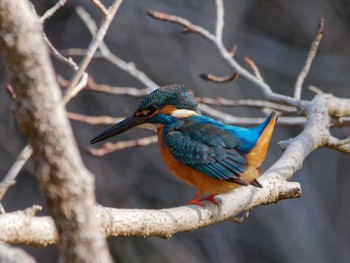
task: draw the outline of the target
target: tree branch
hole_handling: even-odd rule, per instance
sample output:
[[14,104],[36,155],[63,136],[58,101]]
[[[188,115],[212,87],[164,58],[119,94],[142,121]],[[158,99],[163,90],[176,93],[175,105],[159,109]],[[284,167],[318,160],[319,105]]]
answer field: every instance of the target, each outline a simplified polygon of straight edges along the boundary
[[226,83],[231,82],[235,80],[239,77],[239,75],[235,73],[232,73],[231,75],[223,77],[219,77],[209,73],[203,73],[205,74],[200,74],[199,77],[205,80],[214,82],[215,83]]
[[83,58],[79,66],[79,69],[75,72],[67,89],[66,95],[63,100],[64,104],[68,102],[70,97],[73,96],[70,94],[75,94],[76,92],[75,90],[78,83],[90,62],[94,55],[94,54],[102,41],[118,9],[122,2],[122,0],[116,0],[110,7],[108,10],[108,14],[104,16],[104,20],[93,39],[88,48],[88,51]]
[[[203,113],[222,122],[226,124],[232,125],[245,126],[254,126],[262,123],[265,119],[266,118],[248,117],[237,117],[223,112],[215,109],[205,104],[200,103],[199,105],[202,112]],[[305,117],[279,117],[277,124],[277,125],[282,126],[303,126],[305,122]]]
[[[338,119],[350,117],[350,101],[321,93],[317,95],[310,101],[302,101],[298,98],[274,93],[269,85],[265,83],[255,63],[248,58],[247,62],[254,74],[249,73],[234,60],[231,53],[227,51],[222,42],[222,32],[224,24],[223,0],[216,0],[217,12],[217,19],[215,35],[183,18],[153,11],[148,12],[154,18],[178,24],[190,32],[196,33],[213,43],[221,55],[236,74],[248,80],[262,90],[266,99],[275,105],[286,104],[285,112],[299,110],[307,117],[280,117],[278,124],[304,125],[304,130],[296,137],[280,143],[281,148],[285,150],[283,154],[275,164],[258,179],[264,188],[241,187],[228,194],[218,196],[219,207],[207,202],[203,208],[196,206],[184,206],[175,208],[158,210],[103,208],[94,206],[90,196],[91,188],[89,173],[80,166],[81,159],[75,160],[74,156],[78,156],[65,118],[58,118],[59,124],[49,111],[39,120],[35,119],[38,113],[20,103],[20,109],[16,115],[27,121],[20,126],[26,132],[38,156],[36,160],[42,186],[49,189],[51,196],[47,196],[49,204],[66,211],[51,211],[56,221],[59,215],[68,217],[64,212],[70,211],[70,217],[82,219],[75,209],[83,209],[83,213],[95,214],[105,236],[155,236],[167,238],[178,232],[190,231],[226,220],[231,220],[235,215],[258,206],[274,203],[284,199],[300,197],[301,191],[299,183],[287,182],[301,167],[307,156],[317,148],[326,146],[349,153],[348,139],[340,140],[330,135],[331,117]],[[51,217],[38,217],[21,213],[8,213],[0,216],[0,239],[10,243],[44,246],[58,242],[58,235]],[[126,71],[146,85],[148,91],[153,90],[158,86],[131,63],[127,63],[112,54],[102,40],[99,45],[102,56]],[[37,86],[40,93],[30,89],[19,90],[20,85],[16,85],[20,99],[24,98],[35,101],[45,101],[45,110],[53,108],[56,112],[61,112],[61,107],[55,108],[58,104],[57,93],[53,93],[53,100],[43,100],[43,85],[32,85],[33,77],[22,85]],[[230,124],[255,125],[263,120],[258,118],[237,118],[202,104],[200,106],[203,111]],[[71,193],[71,185],[78,182],[86,187],[84,195],[91,206],[87,208],[84,202],[76,207],[62,207],[55,199],[71,194],[73,201],[82,196],[81,192]],[[112,121],[105,116],[101,119],[70,113],[71,118],[92,124],[101,121]],[[137,140],[105,145],[101,153],[106,154],[110,148],[117,149],[137,144]],[[85,11],[78,11],[94,36],[98,34],[94,22]],[[35,139],[40,137],[49,142],[59,139],[64,146],[44,148]],[[52,159],[54,168],[53,170],[50,162],[44,164],[39,155],[46,157],[51,153],[58,151],[60,160]],[[59,173],[59,165],[69,156],[72,160],[67,164],[73,171],[66,169],[63,174]],[[15,70],[11,69],[14,84],[28,79],[20,72],[19,76],[15,76]],[[62,229],[66,228],[76,230],[77,225],[69,226],[56,224],[63,243]],[[68,130],[68,134],[64,133],[57,134],[53,126],[57,125]],[[91,0],[97,5],[101,4],[98,8],[104,15],[106,9],[98,0]],[[38,130],[29,132],[28,125],[35,123]],[[45,88],[55,86],[51,77],[47,81]],[[64,194],[56,189],[62,189],[63,181],[70,179],[74,182],[64,183]],[[86,181],[78,181],[82,174],[88,174]],[[155,137],[148,137],[147,142],[155,142]],[[50,124],[44,130],[42,121]],[[309,69],[305,69],[306,74],[302,79],[300,87]],[[99,229],[97,225],[91,225],[95,229]],[[49,187],[52,182],[55,188]],[[308,58],[306,64],[312,60]],[[86,234],[91,240],[91,235]],[[47,70],[51,70],[50,65]],[[29,90],[30,94],[25,93]]]
[[[154,82],[144,73],[136,68],[135,64],[131,62],[127,62],[121,59],[111,52],[105,43],[102,40],[99,45],[99,48],[101,52],[101,56],[108,61],[126,72],[136,79],[148,88],[143,91],[147,91],[147,94],[156,89],[160,87]],[[97,34],[96,25],[95,21],[91,17],[83,8],[79,7],[78,6],[77,11],[78,14],[86,25],[92,35],[94,36]]]
[[33,152],[31,147],[30,145],[26,145],[25,147],[17,158],[17,159],[8,172],[4,178],[0,183],[0,202],[9,188],[10,187],[16,183],[15,179],[17,175],[22,169],[25,164],[31,156]]
[[[319,94],[311,101],[307,103],[306,108],[307,117],[304,131],[295,138],[291,139],[284,143],[285,151],[279,160],[267,171],[259,179],[264,188],[259,189],[252,187],[241,187],[226,195],[219,195],[220,205],[216,206],[206,202],[204,208],[196,206],[188,206],[169,209],[157,210],[98,208],[96,214],[106,236],[158,236],[167,239],[175,233],[186,231],[190,231],[225,220],[230,220],[233,216],[262,204],[269,204],[281,200],[300,196],[300,187],[298,183],[291,183],[284,181],[291,178],[302,166],[303,161],[311,152],[320,147],[327,146],[331,119],[329,115],[331,109],[335,115],[333,105],[340,105],[345,100],[326,94]],[[0,217],[0,233],[11,233],[3,236],[6,242],[25,243],[35,245],[44,245],[55,242],[57,238],[48,218],[25,218],[7,214]],[[21,226],[23,221],[27,222],[26,231],[38,232],[37,228],[45,225],[46,232],[41,236],[34,235],[35,239],[30,239],[31,235],[22,232]],[[345,112],[340,107],[337,112]],[[5,222],[12,222],[11,224]]]
[[283,105],[261,100],[249,99],[231,100],[220,97],[214,98],[196,97],[197,102],[209,105],[223,106],[230,107],[239,107],[260,108],[266,108],[283,112],[288,113],[294,113],[296,112],[295,108],[288,106]]
[[139,146],[147,146],[151,144],[156,143],[158,142],[157,136],[151,136],[149,137],[141,138],[133,140],[125,141],[119,141],[115,143],[109,143],[111,142],[104,143],[102,147],[100,148],[88,147],[86,150],[87,153],[94,156],[103,156],[110,153],[132,147]]
[[[159,210],[137,209],[123,209],[100,207],[96,207],[95,213],[106,237],[130,236],[141,237],[155,236],[163,238],[170,238],[173,234],[181,232],[192,231],[210,225],[230,219],[234,216],[242,212],[253,208],[259,205],[267,205],[272,203],[276,203],[281,200],[300,197],[301,191],[299,183],[275,181],[268,180],[261,180],[264,187],[260,189],[252,187],[244,187],[237,189],[231,193],[218,196],[219,206],[215,206],[209,202],[205,202],[204,208],[193,205]],[[25,244],[35,246],[46,246],[57,242],[57,234],[53,223],[50,217],[34,217],[22,215],[18,215],[14,213],[8,213],[0,217],[0,234],[0,239],[9,243],[16,244]]]
[[90,125],[113,125],[121,121],[126,118],[116,118],[108,116],[89,116],[81,114],[69,112],[67,114],[68,118],[72,120],[81,122],[86,123]]
[[51,17],[55,12],[63,6],[64,6],[67,1],[68,0],[59,0],[54,6],[49,9],[40,17],[39,22],[42,23],[47,19]]
[[98,226],[92,208],[95,204],[93,177],[83,164],[76,146],[71,128],[64,109],[61,103],[60,90],[55,80],[47,49],[42,36],[41,27],[37,18],[29,6],[28,1],[17,1],[5,0],[0,2],[0,32],[3,37],[0,39],[1,47],[5,60],[9,77],[17,97],[15,115],[19,128],[26,136],[33,149],[36,175],[47,202],[49,212],[53,216],[60,238],[59,249],[62,260],[69,261],[92,262],[111,262],[106,243],[98,230]]
[[224,24],[224,13],[223,0],[215,0],[216,6],[217,15],[216,26],[216,37],[218,41],[222,41],[223,30]]
[[312,44],[310,49],[304,66],[298,77],[295,85],[294,96],[297,100],[301,98],[302,86],[305,79],[309,72],[313,60],[316,55],[320,41],[321,41],[324,31],[324,19],[322,18],[319,24],[315,38]]
[[288,96],[280,94],[273,92],[270,86],[259,78],[253,75],[237,63],[230,52],[225,48],[222,41],[205,29],[192,23],[184,18],[156,11],[148,10],[148,15],[155,19],[172,23],[177,24],[185,28],[188,32],[192,32],[198,34],[211,43],[217,48],[219,52],[222,57],[233,70],[237,74],[245,79],[249,81],[261,90],[264,94],[265,98],[273,102],[281,103],[298,108],[299,109],[303,109],[303,102],[298,99]]

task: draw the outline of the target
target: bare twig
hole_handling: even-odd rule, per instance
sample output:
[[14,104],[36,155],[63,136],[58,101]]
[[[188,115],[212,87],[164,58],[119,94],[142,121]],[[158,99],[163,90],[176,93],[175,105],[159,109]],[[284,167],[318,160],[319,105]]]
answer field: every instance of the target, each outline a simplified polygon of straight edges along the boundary
[[212,43],[218,50],[221,55],[228,64],[239,76],[244,78],[249,81],[261,90],[266,98],[271,101],[280,103],[284,103],[302,110],[304,103],[298,99],[288,96],[280,94],[273,92],[270,86],[265,82],[253,75],[248,71],[242,67],[233,59],[231,53],[224,46],[222,42],[217,39],[215,35],[212,34],[207,30],[199,26],[195,25],[189,21],[181,17],[167,14],[161,12],[148,10],[148,14],[153,18],[159,20],[177,24],[187,29],[191,32],[195,33],[201,36],[205,39]]
[[117,87],[104,84],[99,84],[95,83],[94,79],[90,77],[88,81],[86,89],[89,90],[105,93],[116,95],[125,95],[135,97],[142,97],[146,96],[149,92],[149,88],[139,89],[131,87]]
[[[148,93],[160,87],[155,83],[143,72],[137,69],[134,63],[130,62],[126,62],[118,57],[110,51],[106,44],[102,40],[99,47],[102,57],[108,61],[126,72],[135,78],[140,82],[148,88],[144,90]],[[77,9],[78,16],[79,15],[88,28],[91,34],[94,36],[96,35],[96,23],[86,11],[83,8],[79,7]]]
[[316,94],[323,94],[324,92],[320,89],[314,86],[310,85],[308,88],[308,89]]
[[248,64],[253,71],[255,76],[256,76],[256,78],[263,82],[264,82],[264,80],[261,74],[259,69],[253,60],[248,57],[244,57],[245,62]]
[[11,84],[7,83],[6,86],[6,90],[8,94],[12,100],[16,100],[16,95],[13,90],[13,86],[12,88]]
[[350,154],[350,146],[349,144],[343,145],[333,145],[331,144],[327,146],[330,148],[336,150],[343,153]]
[[288,106],[283,105],[274,103],[268,101],[248,99],[235,100],[231,100],[220,97],[214,98],[196,97],[196,101],[200,103],[203,103],[209,105],[223,106],[230,107],[240,107],[261,108],[266,108],[275,110],[288,113],[292,113],[296,112],[295,108]]
[[100,124],[107,125],[115,124],[117,123],[124,119],[125,118],[115,118],[107,116],[88,116],[86,115],[69,112],[67,114],[69,119],[76,121],[82,122],[86,123],[90,125],[102,125]]
[[230,52],[229,53],[231,57],[234,57],[237,51],[237,45],[233,45],[233,46]]
[[68,1],[66,0],[59,0],[56,4],[44,13],[39,19],[40,23],[42,23],[47,19],[50,17],[60,8]]
[[149,16],[155,19],[169,22],[180,25],[191,32],[195,33],[210,41],[214,43],[216,43],[216,36],[212,34],[207,30],[199,26],[193,24],[188,20],[178,16],[171,15],[164,13],[156,11],[150,10],[148,10],[147,13]]
[[102,14],[104,17],[108,16],[108,11],[104,5],[98,0],[91,0],[91,1],[95,6]]
[[229,76],[223,77],[219,77],[209,73],[203,73],[205,74],[200,74],[199,77],[205,80],[210,81],[217,83],[227,83],[236,80],[239,76],[238,74],[234,73]]
[[114,17],[114,16],[123,0],[116,0],[110,7],[108,10],[108,15],[106,15],[104,20],[97,32],[95,37],[93,39],[88,48],[88,52],[86,54],[83,58],[79,66],[79,70],[75,72],[67,89],[66,95],[63,99],[63,104],[66,104],[72,96],[74,96],[76,86],[82,77],[95,52],[99,46],[103,39]]
[[224,13],[223,0],[215,0],[216,6],[217,15],[216,26],[216,37],[218,41],[222,41],[223,30],[224,24]]
[[[212,108],[207,105],[203,104],[200,104],[200,108],[201,110],[204,114],[219,120],[226,124],[232,125],[245,126],[253,126],[261,124],[265,119],[266,118],[246,117],[237,117],[218,110]],[[303,126],[305,122],[306,118],[304,117],[279,117],[277,124],[279,126]]]
[[30,145],[26,145],[22,151],[17,158],[14,164],[13,164],[8,172],[0,184],[0,199],[1,201],[3,197],[9,188],[11,186],[15,184],[16,183],[15,179],[17,175],[22,169],[25,164],[29,159],[33,153],[32,148]]
[[85,72],[83,72],[79,81],[76,85],[69,90],[70,85],[68,85],[67,89],[68,89],[64,96],[62,100],[64,105],[66,104],[74,97],[84,88],[85,88],[88,82],[88,79],[89,75]]
[[341,152],[350,154],[350,137],[349,137],[345,139],[339,139],[333,136],[330,136],[328,139],[328,147]]
[[333,145],[331,146],[341,146],[346,144],[350,144],[350,137],[349,137],[345,139],[337,139],[334,137],[330,137],[330,142],[328,143]]
[[74,71],[77,71],[79,67],[78,66],[71,58],[67,58],[60,53],[52,44],[47,37],[46,34],[42,34],[44,35],[44,39],[49,48],[50,51],[56,59],[57,59],[61,62],[64,63],[73,68]]
[[315,38],[312,44],[303,68],[298,77],[296,82],[294,92],[294,96],[297,100],[301,98],[302,87],[304,80],[308,74],[313,60],[316,54],[321,40],[324,32],[324,21],[323,17],[320,21]]
[[108,142],[103,144],[102,148],[87,147],[86,152],[94,156],[103,156],[110,153],[132,147],[139,146],[147,146],[149,145],[157,142],[157,136],[151,136],[149,137],[141,138],[133,140],[125,141],[120,141],[116,143],[112,143]]
[[[65,50],[60,50],[60,53],[66,56],[84,56],[86,54],[87,50],[82,48],[69,48]],[[101,51],[97,50],[94,55],[94,58],[103,58]]]

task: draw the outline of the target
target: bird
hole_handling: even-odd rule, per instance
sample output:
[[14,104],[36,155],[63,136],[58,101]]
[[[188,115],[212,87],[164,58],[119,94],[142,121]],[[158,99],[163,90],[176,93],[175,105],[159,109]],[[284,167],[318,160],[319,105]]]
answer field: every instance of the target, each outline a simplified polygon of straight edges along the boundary
[[198,104],[188,89],[181,85],[176,84],[161,87],[153,91],[146,96],[132,115],[109,128],[91,140],[91,144],[97,143],[135,127],[151,129],[157,133],[159,150],[163,161],[173,175],[197,190],[197,194],[188,204],[203,206],[203,201],[207,200],[218,206],[216,195],[229,192],[238,187],[250,185],[261,188],[262,186],[257,179],[261,173],[260,167],[265,158],[267,151],[277,119],[274,111],[260,125],[249,128],[227,125],[201,114]]

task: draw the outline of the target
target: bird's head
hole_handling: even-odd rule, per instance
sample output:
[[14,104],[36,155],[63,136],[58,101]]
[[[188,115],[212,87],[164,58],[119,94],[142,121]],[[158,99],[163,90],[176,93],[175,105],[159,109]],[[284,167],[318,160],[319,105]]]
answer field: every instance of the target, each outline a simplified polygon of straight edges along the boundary
[[136,110],[133,115],[116,124],[92,139],[90,143],[92,144],[106,139],[124,132],[134,127],[140,127],[149,128],[155,130],[162,124],[166,124],[176,119],[186,118],[193,115],[199,114],[199,108],[197,103],[187,89],[181,85],[168,85],[160,88],[147,95]]

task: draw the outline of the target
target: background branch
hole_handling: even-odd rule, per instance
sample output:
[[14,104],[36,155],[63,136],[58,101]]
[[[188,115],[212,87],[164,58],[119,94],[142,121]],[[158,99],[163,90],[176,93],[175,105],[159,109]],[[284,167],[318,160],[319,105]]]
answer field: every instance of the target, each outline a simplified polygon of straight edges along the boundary
[[105,35],[114,16],[122,2],[122,0],[116,0],[110,7],[108,10],[108,14],[104,15],[104,20],[93,39],[88,48],[88,51],[83,58],[79,66],[79,70],[75,72],[72,78],[68,87],[67,88],[66,95],[63,99],[63,103],[66,104],[72,96],[77,93],[76,89],[77,85],[89,64],[101,42],[102,42]]
[[310,49],[304,66],[298,77],[295,85],[294,96],[297,100],[301,98],[302,86],[305,79],[308,74],[313,60],[316,55],[318,48],[324,32],[324,19],[322,18],[319,24],[315,38],[312,44]]
[[54,77],[54,73],[42,35],[41,28],[38,20],[26,1],[0,1],[0,34],[5,37],[0,39],[2,52],[4,56],[10,81],[14,89],[17,107],[15,111],[15,115],[20,129],[26,136],[33,149],[36,175],[48,205],[48,210],[53,217],[60,237],[59,249],[62,260],[68,261],[91,262],[111,262],[106,243],[98,229],[92,208],[95,204],[94,189],[94,181],[92,176],[82,163],[65,111],[61,103],[60,91]]

